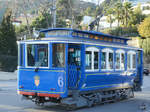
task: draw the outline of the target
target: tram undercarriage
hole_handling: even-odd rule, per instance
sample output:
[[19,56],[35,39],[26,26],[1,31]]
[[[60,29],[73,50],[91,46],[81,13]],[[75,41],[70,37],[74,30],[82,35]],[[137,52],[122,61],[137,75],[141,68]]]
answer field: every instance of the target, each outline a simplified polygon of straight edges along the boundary
[[56,103],[61,105],[68,108],[66,109],[68,110],[72,110],[83,107],[91,107],[98,104],[112,103],[118,101],[130,98],[133,98],[134,96],[134,92],[132,88],[124,88],[126,89],[121,89],[113,90],[92,92],[84,93],[80,93],[79,91],[73,90],[73,94],[68,97],[63,99],[47,97],[41,97],[34,95],[36,96],[23,96],[23,98],[31,100],[36,104],[42,106],[45,104],[43,103],[49,102]]

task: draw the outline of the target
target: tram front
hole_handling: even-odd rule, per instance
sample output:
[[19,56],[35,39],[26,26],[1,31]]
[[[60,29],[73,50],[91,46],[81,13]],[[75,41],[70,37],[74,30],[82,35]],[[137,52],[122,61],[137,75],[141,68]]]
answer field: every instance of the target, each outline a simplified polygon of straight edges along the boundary
[[18,57],[18,93],[26,97],[31,99],[37,103],[43,103],[47,101],[51,101],[58,102],[60,101],[60,98],[65,97],[67,96],[66,79],[66,55],[66,49],[65,44],[59,43],[52,43],[39,40],[35,40],[31,41],[26,41],[18,42],[19,50]]

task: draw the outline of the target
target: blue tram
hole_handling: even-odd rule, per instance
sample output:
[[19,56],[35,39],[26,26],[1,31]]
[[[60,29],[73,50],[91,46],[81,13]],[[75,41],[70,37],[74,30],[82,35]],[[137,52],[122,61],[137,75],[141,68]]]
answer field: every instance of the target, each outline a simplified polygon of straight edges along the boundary
[[41,30],[40,33],[44,34],[44,37],[40,37],[36,39],[19,41],[18,44],[19,53],[18,78],[18,93],[29,99],[33,101],[37,104],[48,102],[54,102],[59,103],[64,105],[80,107],[85,106],[90,106],[96,103],[118,100],[119,99],[133,97],[133,90],[141,90],[143,76],[143,63],[142,56],[143,58],[143,53],[142,49],[137,48],[126,45],[128,40],[127,38],[118,37],[98,32],[90,31],[83,31],[71,29],[61,28],[57,28],[55,29],[51,29]]

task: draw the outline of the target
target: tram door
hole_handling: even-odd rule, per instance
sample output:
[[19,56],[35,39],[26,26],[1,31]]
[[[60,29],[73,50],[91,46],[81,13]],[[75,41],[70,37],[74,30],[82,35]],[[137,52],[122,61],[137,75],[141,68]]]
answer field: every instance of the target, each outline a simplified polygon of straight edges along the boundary
[[68,89],[76,89],[78,88],[78,84],[81,66],[81,50],[80,45],[76,44],[69,44],[68,49]]

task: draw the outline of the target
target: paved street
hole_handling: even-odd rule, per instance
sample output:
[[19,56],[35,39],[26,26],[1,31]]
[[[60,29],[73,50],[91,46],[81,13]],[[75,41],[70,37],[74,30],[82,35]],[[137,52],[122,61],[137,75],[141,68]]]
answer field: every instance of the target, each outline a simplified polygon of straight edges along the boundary
[[[4,81],[0,81],[0,112],[66,112],[66,110],[58,105],[50,104],[46,104],[46,105],[42,107],[36,106],[33,102],[25,100],[22,100],[20,95],[17,94],[16,89],[17,81],[15,80],[10,80],[6,81],[6,80]],[[150,76],[147,76],[143,79],[145,80],[142,92],[139,92],[135,93],[135,98],[134,98],[127,100],[122,101],[115,103],[108,104],[102,105],[98,105],[91,108],[83,108],[73,111],[74,112],[150,112],[150,87],[148,83],[150,80]],[[144,103],[145,104],[147,109],[144,111],[140,110],[140,106]]]

